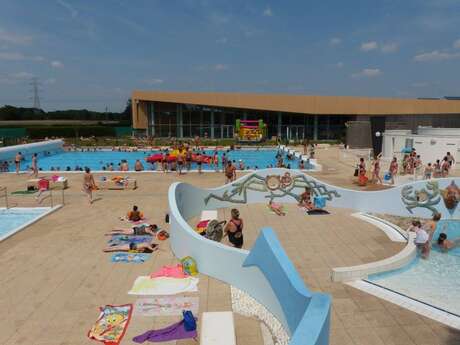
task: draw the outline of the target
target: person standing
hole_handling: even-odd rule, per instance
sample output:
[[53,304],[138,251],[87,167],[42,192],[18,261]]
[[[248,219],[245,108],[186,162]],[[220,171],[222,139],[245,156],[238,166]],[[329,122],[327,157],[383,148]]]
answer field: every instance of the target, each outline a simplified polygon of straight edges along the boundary
[[199,151],[196,156],[196,161],[199,175],[200,174],[202,174],[202,166],[203,160],[201,155]]
[[225,179],[225,184],[231,183],[231,182],[235,180],[236,173],[236,169],[232,164],[231,160],[230,159],[227,163],[227,165],[224,169],[226,180]]
[[449,170],[451,166],[448,160],[447,156],[445,156],[441,165],[441,176],[444,177],[448,177],[449,173]]
[[187,146],[185,156],[186,170],[190,172],[192,160],[192,152]]
[[34,153],[32,156],[32,174],[36,179],[38,175],[38,164],[37,153]]
[[392,161],[391,161],[389,169],[390,178],[390,182],[393,186],[394,184],[394,178],[397,174],[398,170],[398,165],[397,158],[395,157],[393,157]]
[[183,166],[184,162],[184,157],[181,151],[177,154],[176,160],[177,158],[177,171],[180,176],[182,173]]
[[434,178],[438,178],[442,176],[441,164],[439,159],[437,159],[434,165],[434,171],[433,176]]
[[19,174],[21,161],[22,160],[22,156],[21,152],[18,152],[15,157],[15,164],[16,170],[16,174]]
[[380,176],[380,159],[382,155],[382,153],[381,153],[377,155],[373,163],[372,182],[373,183],[380,182],[380,184],[382,184],[382,180]]
[[453,156],[452,156],[450,152],[447,152],[446,156],[450,167],[454,166],[452,165],[455,164],[455,160]]
[[93,202],[92,192],[96,187],[95,183],[94,178],[90,170],[90,168],[86,167],[83,179],[83,189],[84,193],[88,196],[89,204],[92,204]]

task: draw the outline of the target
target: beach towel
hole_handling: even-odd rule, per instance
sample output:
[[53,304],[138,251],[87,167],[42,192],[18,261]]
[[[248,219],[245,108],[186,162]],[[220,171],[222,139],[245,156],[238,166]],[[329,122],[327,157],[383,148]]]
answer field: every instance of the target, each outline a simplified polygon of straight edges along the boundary
[[125,333],[130,321],[133,308],[131,304],[117,306],[107,305],[104,307],[100,308],[100,314],[95,324],[88,333],[89,338],[103,343],[106,345],[118,345],[121,341]]
[[152,236],[148,235],[139,236],[129,235],[113,235],[111,239],[108,241],[108,245],[111,246],[120,245],[130,243],[150,243],[152,240]]
[[140,335],[133,338],[133,341],[137,343],[142,343],[146,341],[155,342],[164,342],[174,340],[193,338],[197,338],[197,330],[187,331],[184,326],[184,322],[183,320],[179,322],[171,325],[162,329],[148,331]]
[[149,278],[163,277],[182,278],[186,278],[187,276],[184,272],[182,264],[178,264],[174,266],[170,266],[166,265],[161,268],[157,271],[151,274]]
[[145,253],[134,253],[118,252],[113,254],[111,258],[111,262],[116,263],[142,263],[146,261],[150,258],[150,255]]
[[33,194],[37,192],[37,190],[17,190],[19,191],[14,191],[10,193],[13,195],[26,195]]
[[199,280],[198,278],[190,277],[185,278],[181,279],[176,278],[164,277],[151,278],[147,276],[140,276],[135,280],[132,289],[127,293],[133,295],[172,295],[187,292],[194,292],[198,290],[197,287]]
[[182,315],[182,310],[190,310],[197,315],[199,308],[199,297],[182,297],[170,296],[168,297],[146,298],[141,298],[137,300],[134,306],[134,314],[138,315],[147,316],[171,316]]

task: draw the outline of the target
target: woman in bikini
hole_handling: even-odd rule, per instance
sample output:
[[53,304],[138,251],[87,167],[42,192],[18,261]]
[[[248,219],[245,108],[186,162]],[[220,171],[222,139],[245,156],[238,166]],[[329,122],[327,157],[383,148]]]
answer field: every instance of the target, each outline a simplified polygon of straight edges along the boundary
[[224,229],[224,233],[228,236],[229,242],[236,248],[242,248],[243,244],[243,220],[239,216],[239,211],[236,209],[231,209],[231,219],[226,225]]
[[378,182],[381,184],[383,184],[382,180],[380,176],[380,159],[382,155],[382,153],[381,153],[376,156],[374,161],[373,163],[373,167],[372,178],[371,182],[373,183],[377,183]]
[[153,253],[154,251],[158,249],[158,244],[152,243],[138,243],[140,244],[132,243],[128,243],[130,244],[125,244],[106,247],[106,248],[102,250],[105,252],[123,252],[144,253]]
[[176,159],[177,161],[177,171],[180,176],[182,173],[183,166],[184,162],[184,157],[182,153],[183,152],[179,152]]
[[397,158],[395,157],[393,157],[392,161],[391,161],[389,169],[390,178],[390,182],[393,186],[394,184],[394,178],[397,174],[398,170],[398,165]]
[[92,196],[92,192],[96,187],[93,175],[90,171],[90,168],[86,167],[85,169],[85,173],[83,179],[83,192],[88,196],[89,204],[92,204],[93,200]]

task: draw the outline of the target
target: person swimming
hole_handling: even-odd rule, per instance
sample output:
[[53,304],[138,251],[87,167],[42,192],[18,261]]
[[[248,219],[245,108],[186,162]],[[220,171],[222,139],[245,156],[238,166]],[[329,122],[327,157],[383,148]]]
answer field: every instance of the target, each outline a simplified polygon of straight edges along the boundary
[[452,249],[460,246],[460,238],[458,238],[452,241],[447,239],[447,234],[445,233],[440,233],[439,238],[438,236],[437,244],[441,250],[443,252],[447,252]]

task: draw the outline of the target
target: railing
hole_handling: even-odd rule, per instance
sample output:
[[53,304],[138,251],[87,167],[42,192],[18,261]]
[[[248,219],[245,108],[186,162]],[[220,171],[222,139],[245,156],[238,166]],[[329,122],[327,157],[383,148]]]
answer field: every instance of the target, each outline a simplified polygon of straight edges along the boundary
[[7,187],[0,187],[0,197],[5,199],[5,204],[7,209],[9,208],[8,193]]

